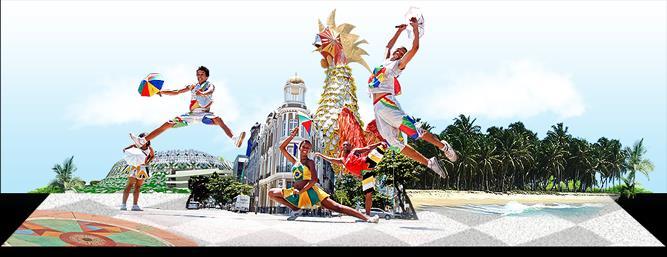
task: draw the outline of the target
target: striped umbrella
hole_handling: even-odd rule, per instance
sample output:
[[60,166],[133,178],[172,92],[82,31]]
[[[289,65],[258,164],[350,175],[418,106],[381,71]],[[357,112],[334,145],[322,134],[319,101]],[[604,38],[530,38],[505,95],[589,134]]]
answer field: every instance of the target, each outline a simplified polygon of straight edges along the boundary
[[159,73],[150,73],[145,79],[141,81],[138,91],[142,97],[143,96],[149,97],[160,91],[163,85],[164,81]]

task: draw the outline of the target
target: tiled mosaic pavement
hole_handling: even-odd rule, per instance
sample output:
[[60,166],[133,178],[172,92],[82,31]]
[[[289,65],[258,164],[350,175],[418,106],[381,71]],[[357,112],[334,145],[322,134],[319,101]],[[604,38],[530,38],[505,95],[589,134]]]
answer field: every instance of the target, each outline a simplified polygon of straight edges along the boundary
[[[418,209],[419,220],[381,220],[379,224],[364,223],[348,216],[329,218],[301,217],[295,221],[286,221],[286,216],[250,213],[240,214],[214,209],[188,210],[184,209],[187,195],[169,194],[142,194],[140,203],[144,208],[143,212],[118,211],[121,194],[51,194],[32,216],[3,245],[24,245],[28,244],[49,245],[90,245],[95,244],[178,245],[234,246],[311,246],[316,245],[339,246],[578,246],[664,246],[658,240],[613,201],[605,202],[603,206],[592,212],[569,215],[553,212],[527,216],[507,216],[471,212],[455,208],[439,206],[423,206]],[[34,238],[26,239],[30,235],[50,238],[35,242]],[[93,234],[87,240],[81,233]]]

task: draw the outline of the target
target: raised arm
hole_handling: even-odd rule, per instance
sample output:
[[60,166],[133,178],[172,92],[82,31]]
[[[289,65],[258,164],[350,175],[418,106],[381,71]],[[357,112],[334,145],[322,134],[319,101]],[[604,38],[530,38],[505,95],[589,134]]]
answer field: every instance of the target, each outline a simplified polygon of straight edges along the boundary
[[136,146],[133,144],[132,144],[128,146],[123,149],[123,152],[128,149]]
[[413,37],[413,41],[411,49],[402,57],[402,59],[399,64],[399,69],[403,70],[406,66],[411,60],[419,49],[419,37],[418,24],[417,19],[413,17],[410,21],[410,26],[412,26],[414,35]]
[[326,156],[316,151],[315,156],[318,156],[327,161],[331,163],[343,166],[344,165],[343,160],[343,158],[334,158]]
[[151,147],[149,147],[150,151],[147,157],[146,156],[145,164],[149,164],[154,158],[155,157],[154,153],[154,149]]
[[384,142],[380,142],[360,148],[356,148],[352,150],[355,154],[364,154],[371,151],[372,150],[380,145],[384,144]]
[[395,44],[395,43],[397,40],[402,31],[408,26],[404,24],[402,24],[397,26],[398,29],[387,45],[386,59],[390,58],[391,54],[391,50]]
[[191,90],[194,85],[188,85],[183,88],[178,90],[162,90],[157,93],[157,94],[161,96],[162,94],[167,95],[177,95],[188,91]]
[[286,148],[294,137],[297,135],[299,127],[297,126],[291,131],[290,136],[285,139],[281,144],[279,148],[281,152],[287,159],[289,161],[293,164],[295,164],[296,160],[294,156],[286,150]]

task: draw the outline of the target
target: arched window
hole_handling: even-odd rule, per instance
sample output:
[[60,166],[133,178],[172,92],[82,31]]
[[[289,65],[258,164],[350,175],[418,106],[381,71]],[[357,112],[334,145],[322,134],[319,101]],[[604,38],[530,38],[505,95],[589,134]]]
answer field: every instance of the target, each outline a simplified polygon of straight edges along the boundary
[[294,128],[298,126],[298,120],[295,116],[297,115],[293,115],[291,112],[289,116],[288,127],[288,133],[291,132]]

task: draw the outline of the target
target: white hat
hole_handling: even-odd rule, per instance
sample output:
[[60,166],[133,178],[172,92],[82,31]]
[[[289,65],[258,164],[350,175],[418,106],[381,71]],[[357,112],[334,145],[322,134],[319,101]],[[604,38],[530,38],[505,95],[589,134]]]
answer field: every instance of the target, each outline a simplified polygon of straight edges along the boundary
[[132,133],[129,133],[129,135],[131,139],[134,143],[136,147],[140,147],[147,143],[147,139],[146,141],[145,137],[140,137],[136,136]]

